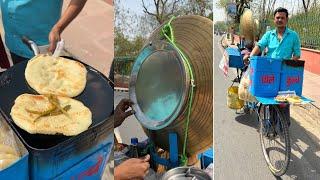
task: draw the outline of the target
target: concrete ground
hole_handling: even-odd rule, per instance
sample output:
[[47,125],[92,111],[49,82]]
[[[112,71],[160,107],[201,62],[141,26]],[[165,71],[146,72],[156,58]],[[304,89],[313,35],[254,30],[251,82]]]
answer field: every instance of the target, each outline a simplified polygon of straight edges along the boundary
[[[68,26],[62,34],[62,38],[66,41],[65,46],[66,50],[80,60],[90,65],[95,68],[99,71],[108,76],[111,65],[113,60],[114,52],[113,30],[114,10],[112,5],[109,4],[113,2],[109,0],[95,0],[93,1],[87,1],[87,2],[84,8],[74,21]],[[65,0],[63,9],[68,5],[70,0]]]

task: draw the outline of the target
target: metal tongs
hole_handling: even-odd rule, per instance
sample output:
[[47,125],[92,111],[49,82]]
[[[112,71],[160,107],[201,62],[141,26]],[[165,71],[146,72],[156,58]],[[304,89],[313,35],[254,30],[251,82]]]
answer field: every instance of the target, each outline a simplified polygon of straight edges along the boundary
[[[39,54],[41,54],[41,50],[37,44],[33,41],[27,37],[23,35],[21,39],[23,43],[27,45],[30,49],[31,50],[32,50],[35,56]],[[62,38],[61,41],[57,42],[57,45],[55,50],[52,56],[53,57],[59,57],[63,49],[64,45],[64,41]]]

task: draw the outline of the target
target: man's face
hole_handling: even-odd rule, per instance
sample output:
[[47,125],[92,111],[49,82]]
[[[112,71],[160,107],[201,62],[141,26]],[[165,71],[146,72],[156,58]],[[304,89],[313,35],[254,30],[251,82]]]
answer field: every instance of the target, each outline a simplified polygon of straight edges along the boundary
[[286,13],[284,12],[277,12],[274,17],[274,22],[276,26],[276,27],[281,28],[286,26],[288,19],[286,16]]

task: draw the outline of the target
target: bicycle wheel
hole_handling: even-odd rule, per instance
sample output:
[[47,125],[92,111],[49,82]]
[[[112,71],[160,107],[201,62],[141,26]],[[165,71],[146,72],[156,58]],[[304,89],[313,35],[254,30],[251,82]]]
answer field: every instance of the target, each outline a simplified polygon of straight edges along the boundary
[[273,105],[261,105],[259,108],[259,119],[260,125],[259,129],[260,133],[260,138],[263,154],[269,169],[276,176],[281,176],[286,173],[290,160],[291,148],[290,144],[288,123],[287,123],[283,113],[277,106]]

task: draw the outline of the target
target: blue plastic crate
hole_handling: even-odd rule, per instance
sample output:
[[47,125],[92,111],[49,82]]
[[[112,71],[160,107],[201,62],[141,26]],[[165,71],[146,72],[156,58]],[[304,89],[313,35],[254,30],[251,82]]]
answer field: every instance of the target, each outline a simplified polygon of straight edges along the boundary
[[[113,121],[106,121],[98,126],[99,128],[86,131],[76,136],[76,138],[65,141],[54,147],[47,149],[43,149],[36,151],[30,153],[29,163],[30,173],[30,178],[35,180],[40,179],[55,179],[59,177],[65,177],[61,179],[69,179],[76,176],[81,175],[81,173],[90,174],[89,170],[93,176],[101,176],[101,167],[100,160],[96,160],[93,162],[89,163],[91,156],[101,149],[105,149],[106,153],[102,160],[104,163],[110,155],[112,148],[114,139],[113,138]],[[92,172],[90,170],[93,166],[89,166],[89,164],[93,164],[98,162],[98,175],[96,172]],[[79,168],[78,163],[82,164],[86,164],[86,167]],[[88,175],[82,175],[81,177],[85,177]],[[69,178],[65,178],[68,176]]]
[[229,67],[238,68],[242,68],[244,67],[243,58],[240,51],[238,51],[240,50],[236,48],[232,48],[228,47],[230,48],[226,48],[226,51],[229,57]]
[[99,149],[74,166],[58,177],[55,179],[84,179],[82,180],[89,179],[101,179],[105,168],[106,163],[109,159],[110,153],[112,146],[111,147],[109,143],[103,147]]
[[250,78],[251,82],[249,86],[249,89],[252,94],[252,95],[262,97],[275,97],[278,93],[280,85],[281,60],[279,59],[275,59],[267,57],[263,57],[255,56],[251,58],[250,63]]
[[26,154],[13,164],[8,167],[0,172],[0,179],[8,179],[23,180],[27,180],[29,179],[28,166],[28,160],[29,154]]
[[285,60],[284,62],[283,60],[281,75],[280,80],[281,78],[280,85],[280,91],[285,91],[289,90],[291,91],[295,91],[297,95],[301,96],[302,94],[303,81],[304,69],[304,61],[297,61],[289,60]]
[[214,153],[213,148],[209,148],[209,149],[205,151],[205,152],[198,155],[198,159],[200,159],[201,163],[201,168],[204,169],[214,161]]

